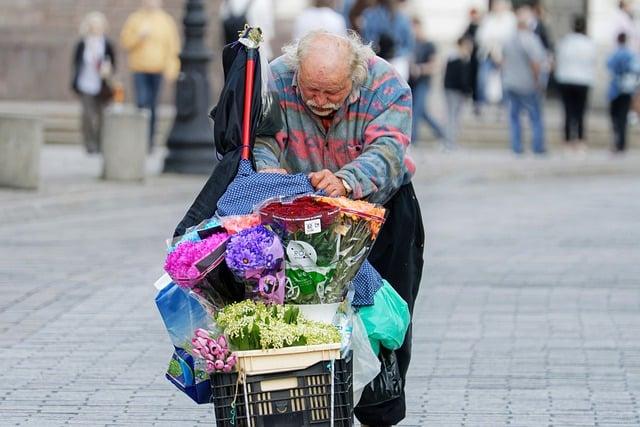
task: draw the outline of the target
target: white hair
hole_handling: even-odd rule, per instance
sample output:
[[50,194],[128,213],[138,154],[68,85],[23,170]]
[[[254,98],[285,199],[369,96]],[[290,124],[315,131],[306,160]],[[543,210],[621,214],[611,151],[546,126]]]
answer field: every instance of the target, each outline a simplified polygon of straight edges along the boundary
[[327,35],[341,39],[347,43],[351,55],[350,60],[350,73],[354,88],[359,88],[366,80],[368,76],[368,61],[375,56],[375,54],[370,44],[364,44],[359,36],[353,31],[349,31],[346,37],[334,34],[324,30],[316,30],[308,33],[301,38],[283,47],[284,59],[285,63],[295,71],[299,69],[301,61],[307,54],[314,39],[321,35]]
[[80,35],[85,36],[89,34],[90,29],[93,25],[97,25],[101,30],[101,32],[106,33],[108,26],[107,19],[103,13],[98,11],[92,11],[85,16],[82,21],[80,25],[79,30]]

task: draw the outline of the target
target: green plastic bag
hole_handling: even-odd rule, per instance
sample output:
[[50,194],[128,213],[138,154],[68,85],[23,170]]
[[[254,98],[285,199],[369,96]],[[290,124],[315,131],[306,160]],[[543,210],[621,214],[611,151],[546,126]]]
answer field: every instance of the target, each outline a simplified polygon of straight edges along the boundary
[[380,345],[392,351],[400,348],[404,340],[410,321],[410,315],[407,303],[401,297],[386,280],[383,280],[383,286],[375,293],[373,306],[360,307],[359,313],[368,335],[372,348],[377,356],[380,351]]

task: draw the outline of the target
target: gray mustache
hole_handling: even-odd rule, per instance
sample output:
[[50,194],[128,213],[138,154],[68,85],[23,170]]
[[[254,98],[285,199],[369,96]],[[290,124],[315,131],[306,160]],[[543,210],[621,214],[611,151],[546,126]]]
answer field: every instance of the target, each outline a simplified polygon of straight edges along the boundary
[[320,105],[311,100],[310,100],[306,102],[307,106],[315,108],[328,109],[338,110],[341,106],[331,103],[329,103],[324,105]]

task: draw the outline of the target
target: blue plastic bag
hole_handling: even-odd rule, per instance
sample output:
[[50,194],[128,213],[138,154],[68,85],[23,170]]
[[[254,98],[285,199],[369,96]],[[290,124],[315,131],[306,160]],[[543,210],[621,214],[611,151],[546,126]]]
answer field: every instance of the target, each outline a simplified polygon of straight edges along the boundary
[[210,319],[198,300],[177,285],[171,282],[159,291],[155,299],[157,306],[175,349],[166,374],[166,378],[198,404],[211,403],[211,386],[209,377],[205,372],[200,359],[195,358],[184,349],[190,347],[192,337],[197,328],[209,329]]
[[175,347],[184,348],[186,343],[190,344],[192,338],[196,329],[201,328],[207,329],[210,322],[209,316],[197,300],[187,292],[172,282],[159,291],[155,299],[156,303],[172,342]]
[[197,403],[202,404],[211,403],[212,399],[212,389],[209,376],[205,371],[200,360],[195,358],[183,349],[176,348],[171,360],[165,377],[176,386],[180,390]]

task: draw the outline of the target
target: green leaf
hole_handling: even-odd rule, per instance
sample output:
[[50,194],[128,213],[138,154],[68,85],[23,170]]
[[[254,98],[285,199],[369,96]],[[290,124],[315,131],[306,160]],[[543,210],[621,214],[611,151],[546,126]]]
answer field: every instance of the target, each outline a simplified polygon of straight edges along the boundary
[[296,324],[297,322],[298,317],[299,313],[299,308],[291,306],[287,306],[287,308],[284,314],[284,322],[288,324]]
[[174,359],[172,359],[169,364],[168,371],[169,375],[175,378],[177,378],[183,374],[182,369],[178,361]]

